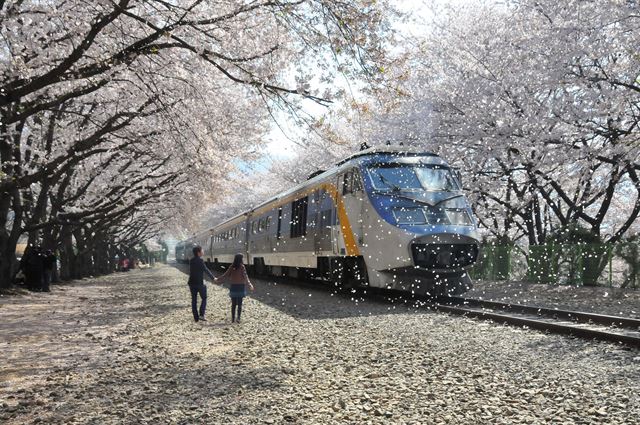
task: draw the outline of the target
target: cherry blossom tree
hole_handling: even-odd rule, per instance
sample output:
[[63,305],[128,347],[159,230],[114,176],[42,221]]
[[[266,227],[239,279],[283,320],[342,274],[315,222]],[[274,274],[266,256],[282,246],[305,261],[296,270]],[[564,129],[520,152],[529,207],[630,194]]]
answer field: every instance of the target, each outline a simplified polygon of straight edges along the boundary
[[[336,126],[344,139],[359,137],[372,143],[387,139],[404,141],[442,154],[463,171],[481,222],[497,239],[513,241],[524,237],[530,245],[544,244],[551,235],[576,223],[604,242],[617,242],[636,223],[640,209],[638,122],[639,95],[637,46],[639,21],[635,2],[613,0],[604,2],[587,1],[563,2],[522,0],[501,4],[452,5],[434,11],[435,18],[427,35],[416,43],[405,68],[397,73],[409,75],[405,82],[385,98],[371,100],[364,108],[360,105]],[[355,120],[365,121],[362,126],[348,126]]]
[[[28,232],[30,241],[61,247],[70,277],[89,273],[97,259],[120,243],[135,243],[158,232],[162,226],[175,226],[195,218],[197,206],[220,196],[227,174],[237,167],[237,160],[248,159],[261,140],[271,108],[278,103],[294,111],[300,98],[326,105],[334,94],[326,88],[337,70],[377,85],[384,57],[380,35],[389,29],[387,21],[394,13],[386,2],[288,1],[227,1],[183,0],[168,2],[158,0],[36,1],[1,1],[0,110],[0,219],[5,223],[0,229],[0,281],[6,286],[15,270],[14,253],[18,237]],[[312,79],[326,82],[314,90]],[[109,264],[101,264],[99,270],[105,272]]]
[[[391,140],[441,154],[463,173],[465,186],[470,194],[478,217],[489,238],[500,243],[534,246],[581,237],[582,242],[612,244],[639,230],[640,198],[638,124],[640,101],[639,57],[635,47],[640,41],[637,1],[557,1],[521,0],[506,2],[451,3],[432,12],[434,18],[423,35],[405,46],[406,61],[385,71],[396,76],[397,87],[345,105],[344,109],[324,118],[319,125],[325,138],[354,151],[363,140],[373,146]],[[586,255],[596,271],[605,265],[603,250]],[[312,159],[332,157],[315,152],[303,155]]]

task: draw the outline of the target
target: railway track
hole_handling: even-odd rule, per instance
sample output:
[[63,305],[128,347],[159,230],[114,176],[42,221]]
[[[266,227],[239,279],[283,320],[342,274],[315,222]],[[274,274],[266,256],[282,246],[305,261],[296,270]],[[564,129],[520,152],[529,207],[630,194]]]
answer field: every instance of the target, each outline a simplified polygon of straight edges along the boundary
[[427,301],[429,306],[435,310],[458,315],[508,324],[589,339],[594,339],[620,343],[630,346],[640,348],[640,319],[629,318],[575,311],[551,309],[542,307],[523,305],[457,297],[440,297],[435,300]]
[[442,297],[434,298],[414,295],[408,296],[403,292],[384,290],[372,290],[368,288],[353,291],[352,296],[363,299],[375,299],[387,302],[411,304],[446,313],[534,329],[554,333],[568,335],[585,339],[592,339],[618,343],[633,347],[640,348],[640,319],[598,314],[586,312],[553,309],[544,307],[506,303],[459,297]]

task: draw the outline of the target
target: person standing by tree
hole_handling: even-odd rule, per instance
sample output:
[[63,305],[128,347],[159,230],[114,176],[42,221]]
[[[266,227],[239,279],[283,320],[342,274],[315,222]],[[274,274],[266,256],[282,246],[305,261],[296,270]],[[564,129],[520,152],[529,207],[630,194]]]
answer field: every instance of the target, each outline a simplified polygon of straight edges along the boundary
[[25,279],[27,287],[30,291],[43,291],[43,285],[44,263],[44,258],[41,247],[36,246],[34,247],[28,247],[23,260],[22,267],[25,275]]
[[34,279],[31,265],[32,261],[31,256],[35,255],[33,246],[27,246],[20,261],[20,269],[24,276],[24,284],[28,290],[34,290],[33,283]]
[[45,292],[50,292],[50,283],[52,280],[54,269],[56,267],[57,259],[52,250],[47,250],[43,257],[43,269],[42,290]]
[[[232,323],[235,322],[240,323],[243,299],[247,294],[247,286],[252,292],[254,288],[248,277],[243,261],[243,254],[236,254],[232,264],[223,275],[213,281],[217,283],[227,279],[231,282],[229,294],[232,302],[231,310],[232,316]],[[236,308],[237,310],[237,321],[236,318]]]
[[[193,256],[189,263],[190,270],[188,284],[190,289],[192,300],[192,310],[195,322],[202,321],[206,321],[205,316],[207,296],[207,289],[204,283],[204,274],[207,273],[212,280],[216,280],[213,274],[206,266],[203,259],[201,258],[203,254],[202,247],[197,246],[193,248]],[[200,293],[201,300],[200,309],[197,308],[197,297]]]

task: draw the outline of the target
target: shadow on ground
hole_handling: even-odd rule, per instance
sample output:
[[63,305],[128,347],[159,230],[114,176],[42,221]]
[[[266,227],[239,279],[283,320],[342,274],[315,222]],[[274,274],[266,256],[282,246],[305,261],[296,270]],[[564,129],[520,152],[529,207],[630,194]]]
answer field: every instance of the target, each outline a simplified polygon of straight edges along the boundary
[[[418,313],[418,309],[399,304],[355,297],[347,293],[336,291],[322,284],[281,278],[251,278],[256,290],[249,295],[252,299],[265,304],[295,318],[307,320],[315,320],[398,314]],[[188,273],[188,265],[173,263],[173,267],[185,274],[185,286]],[[221,273],[213,271],[217,276]],[[426,313],[422,309],[420,313]]]

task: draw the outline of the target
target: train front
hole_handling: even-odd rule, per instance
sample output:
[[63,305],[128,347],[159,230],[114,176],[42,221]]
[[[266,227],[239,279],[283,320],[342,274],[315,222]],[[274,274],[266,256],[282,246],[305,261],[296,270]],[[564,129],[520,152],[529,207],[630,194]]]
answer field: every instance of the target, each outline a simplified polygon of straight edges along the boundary
[[479,236],[476,222],[468,201],[464,195],[459,177],[442,158],[431,153],[397,153],[378,154],[365,158],[361,163],[361,172],[372,210],[362,216],[367,229],[362,251],[367,265],[370,285],[432,295],[453,295],[462,293],[470,288],[471,282],[465,270],[477,260],[479,249]]

